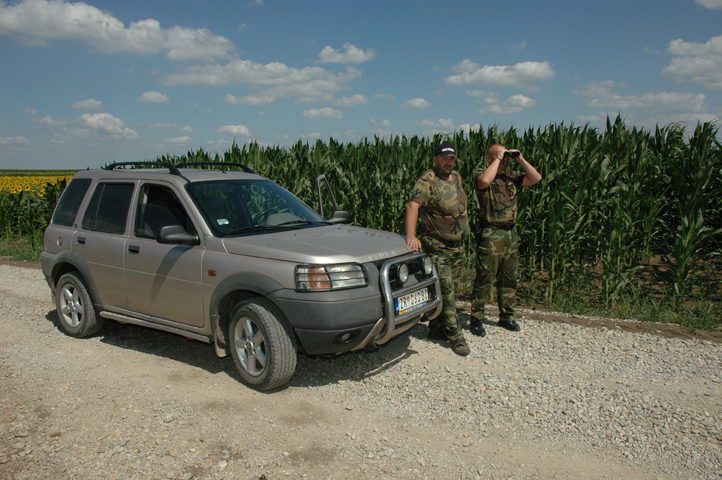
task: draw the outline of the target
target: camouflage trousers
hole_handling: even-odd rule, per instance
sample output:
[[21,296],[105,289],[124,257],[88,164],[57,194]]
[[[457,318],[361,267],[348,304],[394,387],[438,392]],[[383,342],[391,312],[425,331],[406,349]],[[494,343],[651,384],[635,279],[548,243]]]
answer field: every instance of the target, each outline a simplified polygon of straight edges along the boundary
[[491,300],[492,288],[496,280],[496,296],[500,320],[512,320],[514,315],[514,303],[518,281],[517,272],[519,263],[518,258],[518,236],[515,228],[509,231],[490,228],[486,228],[482,231],[481,238],[477,238],[476,276],[473,286],[471,312],[472,321],[476,320],[481,321],[485,318],[485,303]]
[[464,262],[464,249],[461,241],[458,247],[451,247],[432,237],[422,236],[420,240],[423,247],[423,251],[431,256],[436,268],[440,281],[443,309],[440,315],[429,322],[429,331],[445,335],[449,341],[453,342],[463,336],[460,322],[456,313],[456,293],[460,285]]

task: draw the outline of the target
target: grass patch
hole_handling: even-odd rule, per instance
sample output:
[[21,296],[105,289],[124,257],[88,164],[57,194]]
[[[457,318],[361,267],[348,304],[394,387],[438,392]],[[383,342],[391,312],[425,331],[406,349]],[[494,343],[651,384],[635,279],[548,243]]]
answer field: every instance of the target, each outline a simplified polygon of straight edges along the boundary
[[36,239],[33,242],[30,236],[5,236],[0,238],[0,259],[14,261],[39,262],[42,249],[42,239]]

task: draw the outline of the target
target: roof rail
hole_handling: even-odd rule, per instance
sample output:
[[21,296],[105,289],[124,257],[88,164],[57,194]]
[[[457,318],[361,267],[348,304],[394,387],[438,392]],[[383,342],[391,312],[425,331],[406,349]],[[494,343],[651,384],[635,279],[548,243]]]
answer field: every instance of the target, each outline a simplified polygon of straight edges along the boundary
[[179,170],[173,164],[166,162],[145,162],[139,161],[137,162],[125,162],[113,163],[103,168],[106,170],[113,170],[117,167],[124,166],[157,166],[167,168],[172,175],[182,176]]
[[[248,173],[257,174],[254,170],[244,164],[232,162],[190,162],[186,163],[181,163],[176,165],[177,168],[181,168],[201,166],[225,166],[240,167],[244,172]],[[222,167],[221,169],[223,172],[224,170]]]

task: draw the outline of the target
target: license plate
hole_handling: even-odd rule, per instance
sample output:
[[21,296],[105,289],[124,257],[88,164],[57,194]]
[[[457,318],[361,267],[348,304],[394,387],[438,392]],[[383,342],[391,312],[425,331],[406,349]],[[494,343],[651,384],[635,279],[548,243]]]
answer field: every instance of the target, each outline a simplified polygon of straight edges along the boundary
[[428,287],[420,290],[395,298],[395,310],[397,315],[402,315],[429,302],[429,294]]

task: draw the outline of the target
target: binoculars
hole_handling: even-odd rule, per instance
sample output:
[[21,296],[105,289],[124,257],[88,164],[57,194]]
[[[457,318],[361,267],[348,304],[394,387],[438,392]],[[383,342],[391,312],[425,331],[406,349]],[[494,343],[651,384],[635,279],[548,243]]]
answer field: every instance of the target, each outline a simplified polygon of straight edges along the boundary
[[519,158],[520,156],[520,152],[515,152],[505,151],[503,157],[504,159],[511,158]]

